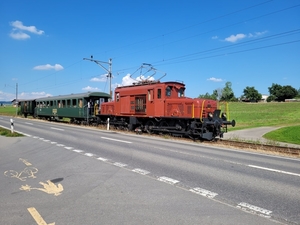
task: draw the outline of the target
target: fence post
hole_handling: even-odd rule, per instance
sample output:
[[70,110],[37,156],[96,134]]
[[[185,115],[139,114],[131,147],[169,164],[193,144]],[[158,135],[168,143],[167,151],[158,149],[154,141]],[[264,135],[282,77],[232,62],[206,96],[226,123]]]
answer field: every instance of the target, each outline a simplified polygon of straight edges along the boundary
[[110,118],[107,118],[107,130],[109,130],[109,122]]
[[10,119],[11,125],[11,133],[14,133],[14,122],[12,118]]

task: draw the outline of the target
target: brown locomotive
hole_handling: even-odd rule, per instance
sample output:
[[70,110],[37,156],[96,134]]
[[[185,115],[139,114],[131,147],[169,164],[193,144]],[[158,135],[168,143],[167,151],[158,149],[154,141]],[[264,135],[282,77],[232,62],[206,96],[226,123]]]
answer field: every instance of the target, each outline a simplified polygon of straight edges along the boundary
[[103,122],[109,118],[109,123],[117,128],[148,132],[149,133],[167,133],[176,136],[187,136],[196,139],[214,140],[217,136],[223,137],[223,133],[227,131],[227,125],[235,126],[235,120],[227,121],[226,113],[222,113],[218,108],[218,102],[214,100],[208,99],[191,98],[185,97],[185,84],[178,82],[163,82],[146,80],[134,84],[130,86],[116,87],[114,95],[114,101],[101,103],[101,111],[98,118]]

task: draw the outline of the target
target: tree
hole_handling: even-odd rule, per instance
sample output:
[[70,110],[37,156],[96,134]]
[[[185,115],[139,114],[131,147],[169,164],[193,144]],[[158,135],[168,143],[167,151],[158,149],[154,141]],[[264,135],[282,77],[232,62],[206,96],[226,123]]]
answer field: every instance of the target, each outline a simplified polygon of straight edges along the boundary
[[298,92],[296,89],[289,85],[285,86],[283,86],[276,84],[273,83],[271,87],[268,88],[271,96],[274,96],[276,101],[284,101],[286,99],[291,99],[297,96]]
[[232,83],[230,82],[226,82],[225,86],[222,90],[222,95],[220,100],[223,101],[230,101],[234,99],[235,98],[231,85],[232,87]]
[[249,100],[249,101],[253,101],[257,102],[257,101],[261,100],[262,96],[254,87],[248,87],[248,86],[244,89],[243,94],[244,92],[243,98],[245,98]]
[[201,95],[201,94],[197,97],[200,98],[211,99],[216,100],[217,99],[216,96],[212,95],[214,94],[210,95],[208,92],[204,95]]
[[199,98],[205,98],[222,101],[237,101],[237,99],[234,95],[233,91],[231,87],[232,86],[231,82],[226,82],[225,86],[226,87],[222,88],[215,89],[211,95],[209,95],[209,93],[204,94],[206,95],[199,95]]

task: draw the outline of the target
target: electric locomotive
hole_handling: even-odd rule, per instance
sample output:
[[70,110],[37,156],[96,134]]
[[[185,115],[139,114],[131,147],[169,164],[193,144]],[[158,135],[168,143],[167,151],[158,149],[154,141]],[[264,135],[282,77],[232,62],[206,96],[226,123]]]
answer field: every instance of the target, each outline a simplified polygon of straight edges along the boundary
[[110,124],[118,128],[132,130],[139,132],[158,133],[163,133],[170,134],[174,136],[186,136],[195,139],[213,140],[217,137],[223,138],[223,132],[227,132],[227,125],[235,126],[235,120],[228,121],[226,117],[226,113],[218,109],[218,102],[210,99],[190,98],[185,96],[185,84],[178,82],[164,82],[149,80],[144,80],[129,86],[117,87],[114,94],[114,101],[102,103],[99,118],[100,121],[105,122],[108,118]]

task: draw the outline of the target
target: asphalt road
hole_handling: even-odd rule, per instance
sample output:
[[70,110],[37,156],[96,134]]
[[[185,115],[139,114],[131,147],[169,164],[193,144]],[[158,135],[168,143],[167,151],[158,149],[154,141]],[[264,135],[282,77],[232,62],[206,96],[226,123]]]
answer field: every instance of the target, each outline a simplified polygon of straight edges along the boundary
[[[136,135],[128,135],[45,122],[35,120],[15,119],[15,129],[25,133],[27,137],[17,138],[8,138],[0,137],[0,167],[4,175],[0,176],[1,210],[1,224],[44,224],[36,222],[43,220],[48,224],[55,222],[57,224],[242,224],[269,224],[300,224],[299,194],[300,178],[300,161],[295,159],[243,152],[221,148],[214,148],[199,144],[152,138]],[[9,117],[0,117],[0,125],[9,127]]]

